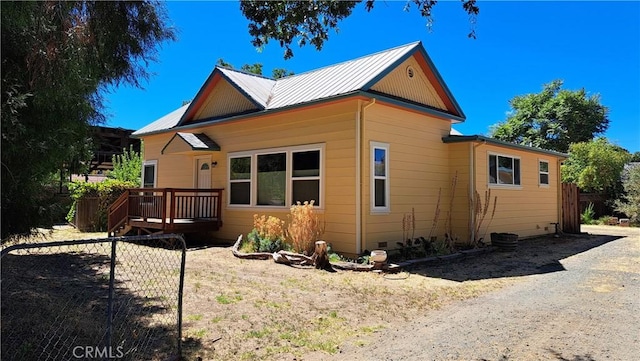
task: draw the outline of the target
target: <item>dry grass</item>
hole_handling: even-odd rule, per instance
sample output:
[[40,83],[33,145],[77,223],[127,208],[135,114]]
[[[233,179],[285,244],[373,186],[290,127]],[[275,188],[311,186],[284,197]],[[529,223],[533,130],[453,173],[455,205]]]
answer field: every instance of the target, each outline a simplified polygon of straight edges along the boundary
[[[365,347],[371,334],[390,327],[400,327],[405,322],[455,301],[474,297],[501,287],[511,281],[501,278],[493,278],[461,282],[415,273],[382,274],[341,271],[331,273],[323,270],[293,268],[277,264],[271,261],[243,260],[232,257],[229,247],[211,247],[206,249],[188,250],[183,305],[183,320],[184,352],[187,360],[201,358],[207,360],[249,360],[306,358],[310,355],[324,355],[336,353],[345,342]],[[104,235],[79,233],[72,230],[56,230],[47,239],[96,238]]]

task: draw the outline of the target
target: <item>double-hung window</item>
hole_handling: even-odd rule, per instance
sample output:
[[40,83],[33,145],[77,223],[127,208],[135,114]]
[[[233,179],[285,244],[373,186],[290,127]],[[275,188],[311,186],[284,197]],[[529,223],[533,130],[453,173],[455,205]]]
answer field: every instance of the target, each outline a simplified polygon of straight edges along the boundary
[[322,161],[323,145],[311,145],[236,153],[229,154],[229,205],[285,207],[297,202],[314,201],[314,206],[321,206],[322,198],[321,182],[323,170]]
[[230,186],[230,204],[246,205],[250,205],[251,199],[250,195],[251,193],[251,156],[242,156],[240,157],[231,157],[229,162],[230,174],[229,178]]
[[549,163],[548,161],[540,160],[539,163],[539,184],[541,185],[545,185],[545,186],[549,185]]
[[371,142],[371,212],[389,212],[390,208],[389,185],[389,163],[388,159],[389,151],[389,145],[385,143]]
[[521,185],[520,164],[520,158],[493,154],[489,154],[489,184],[504,185]]

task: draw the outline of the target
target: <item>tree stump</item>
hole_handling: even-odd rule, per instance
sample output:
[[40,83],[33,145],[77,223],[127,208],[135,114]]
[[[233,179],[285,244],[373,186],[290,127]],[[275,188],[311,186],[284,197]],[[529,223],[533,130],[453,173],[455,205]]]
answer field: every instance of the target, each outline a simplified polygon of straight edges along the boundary
[[328,255],[327,250],[327,245],[325,241],[315,241],[315,251],[313,257],[315,260],[315,267],[318,269],[323,269],[330,268],[330,264]]

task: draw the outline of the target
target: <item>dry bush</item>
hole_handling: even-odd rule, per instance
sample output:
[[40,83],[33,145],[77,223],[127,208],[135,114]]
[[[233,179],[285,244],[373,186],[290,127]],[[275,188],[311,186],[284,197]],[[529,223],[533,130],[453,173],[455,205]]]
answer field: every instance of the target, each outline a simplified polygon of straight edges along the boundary
[[284,239],[284,233],[285,235],[284,226],[284,221],[276,217],[263,215],[261,217],[254,213],[254,229],[257,231],[258,235],[261,239],[273,241],[279,239]]
[[489,188],[485,193],[484,202],[482,202],[480,195],[477,191],[475,191],[474,198],[474,214],[476,225],[474,234],[474,238],[472,241],[472,246],[478,246],[478,243],[485,237],[492,220],[493,220],[495,214],[497,202],[497,196],[495,196],[493,204],[492,212],[482,237],[479,238],[479,234],[481,230],[482,225],[488,212],[491,201],[491,191]]
[[298,202],[290,208],[289,223],[286,234],[288,240],[292,245],[295,251],[303,254],[310,255],[314,253],[315,247],[315,241],[319,240],[325,229],[325,225],[315,213],[313,208],[314,200],[310,202],[306,201],[302,204]]

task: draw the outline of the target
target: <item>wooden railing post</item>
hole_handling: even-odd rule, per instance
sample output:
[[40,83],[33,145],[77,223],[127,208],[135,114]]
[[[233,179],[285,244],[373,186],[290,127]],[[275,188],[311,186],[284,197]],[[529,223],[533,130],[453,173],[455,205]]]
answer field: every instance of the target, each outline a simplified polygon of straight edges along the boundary
[[215,215],[217,219],[218,226],[219,228],[222,224],[222,216],[221,212],[222,202],[222,190],[217,190],[216,208]]
[[170,225],[173,225],[175,216],[175,198],[176,194],[174,189],[168,189],[168,190],[170,194],[170,206],[169,210],[170,214],[169,219]]
[[162,207],[161,216],[162,214],[162,228],[164,231],[166,224],[166,220],[167,200],[167,189],[163,189],[161,205]]

